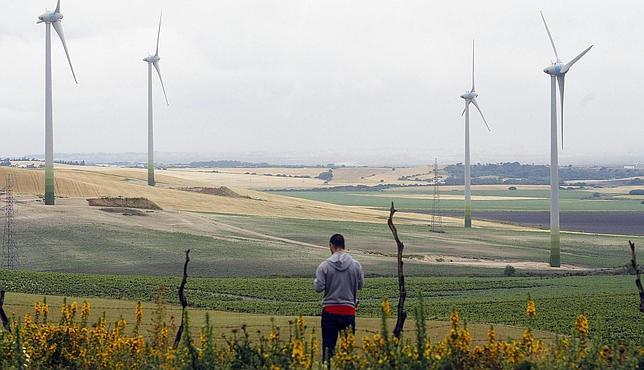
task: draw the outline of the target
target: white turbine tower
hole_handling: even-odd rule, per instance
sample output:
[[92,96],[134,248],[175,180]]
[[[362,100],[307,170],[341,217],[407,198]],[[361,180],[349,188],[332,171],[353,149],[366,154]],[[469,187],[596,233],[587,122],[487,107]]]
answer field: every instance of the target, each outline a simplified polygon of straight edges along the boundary
[[465,108],[462,114],[465,114],[465,157],[464,190],[465,203],[464,220],[465,228],[471,228],[471,218],[472,214],[471,203],[471,189],[470,166],[470,148],[469,125],[469,106],[471,102],[479,112],[488,131],[491,131],[481,111],[476,99],[478,95],[475,90],[474,67],[474,40],[472,43],[472,89],[459,96],[465,100]]
[[161,75],[159,63],[160,59],[159,54],[159,41],[161,25],[162,13],[159,22],[156,46],[156,50],[154,55],[150,55],[142,60],[148,63],[148,185],[153,186],[155,185],[155,180],[154,171],[155,167],[154,162],[153,126],[152,90],[152,67],[155,68],[160,80],[167,106],[169,105],[165,89]]
[[550,174],[551,196],[550,221],[551,242],[550,265],[554,267],[560,267],[560,226],[559,217],[560,213],[559,206],[559,182],[557,132],[557,116],[556,105],[557,95],[556,88],[558,83],[559,87],[561,104],[561,131],[562,149],[564,140],[563,119],[565,75],[573,65],[593,47],[593,44],[587,48],[567,63],[563,63],[560,59],[548,26],[542,12],[541,16],[557,60],[543,70],[543,71],[551,77],[551,124],[550,128],[551,138],[551,157]]
[[46,23],[45,48],[45,205],[55,205],[55,199],[54,171],[53,164],[53,126],[52,103],[52,88],[51,65],[51,28],[52,26],[60,38],[67,57],[72,74],[76,83],[78,83],[74,71],[66,43],[61,22],[63,16],[60,12],[60,0],[58,0],[56,8],[53,12],[46,10],[44,14],[39,15],[37,23]]

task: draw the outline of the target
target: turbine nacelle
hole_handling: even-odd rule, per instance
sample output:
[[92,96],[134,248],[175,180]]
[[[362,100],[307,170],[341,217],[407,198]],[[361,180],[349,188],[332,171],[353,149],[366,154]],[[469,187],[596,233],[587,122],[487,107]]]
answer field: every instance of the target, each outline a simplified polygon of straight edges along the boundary
[[150,55],[142,60],[145,61],[145,62],[153,64],[159,61],[160,59],[161,58],[157,55]]
[[37,23],[53,23],[59,21],[63,19],[63,15],[61,13],[53,11],[54,12],[47,12],[39,16],[38,15],[38,19]]
[[565,67],[565,63],[557,62],[559,63],[554,63],[547,67],[543,69],[544,73],[545,73],[552,76],[560,76],[564,75],[567,71],[564,67]]
[[462,98],[466,100],[472,100],[479,96],[478,95],[475,91],[466,91],[465,93],[460,96]]

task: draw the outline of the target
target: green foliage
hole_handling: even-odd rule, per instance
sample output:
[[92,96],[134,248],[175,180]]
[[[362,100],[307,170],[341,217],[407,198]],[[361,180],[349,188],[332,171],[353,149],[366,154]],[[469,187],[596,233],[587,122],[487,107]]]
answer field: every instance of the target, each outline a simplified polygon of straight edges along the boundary
[[323,180],[326,182],[328,182],[332,180],[333,178],[333,171],[334,170],[330,169],[328,171],[320,173],[316,178]]
[[504,269],[504,275],[510,277],[515,275],[516,271],[516,269],[511,265],[506,265],[506,267]]

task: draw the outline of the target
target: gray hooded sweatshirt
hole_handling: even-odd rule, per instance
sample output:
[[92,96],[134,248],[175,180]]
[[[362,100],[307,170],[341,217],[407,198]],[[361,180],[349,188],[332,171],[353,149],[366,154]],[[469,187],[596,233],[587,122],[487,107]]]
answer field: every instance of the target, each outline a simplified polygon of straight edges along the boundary
[[357,290],[362,289],[364,282],[364,275],[361,264],[357,261],[353,259],[349,253],[342,251],[338,251],[318,266],[314,283],[315,292],[324,292],[323,307],[334,305],[345,305],[355,307],[357,306]]

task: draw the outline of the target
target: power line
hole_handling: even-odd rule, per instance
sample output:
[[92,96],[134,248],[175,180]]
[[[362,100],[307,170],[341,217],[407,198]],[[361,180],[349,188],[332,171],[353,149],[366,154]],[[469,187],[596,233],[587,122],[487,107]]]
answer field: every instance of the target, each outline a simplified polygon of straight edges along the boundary
[[6,178],[6,184],[4,188],[5,201],[4,210],[4,229],[2,241],[2,254],[3,260],[2,266],[8,269],[15,269],[18,265],[18,255],[17,246],[15,238],[15,234],[14,221],[15,211],[14,207],[15,203],[15,199],[13,193],[13,176],[9,173]]
[[440,211],[440,191],[439,187],[440,183],[440,179],[438,173],[438,164],[436,157],[433,169],[434,176],[433,179],[433,201],[432,206],[431,221],[430,226],[432,232],[437,232],[441,233],[444,232],[442,228],[442,217]]

